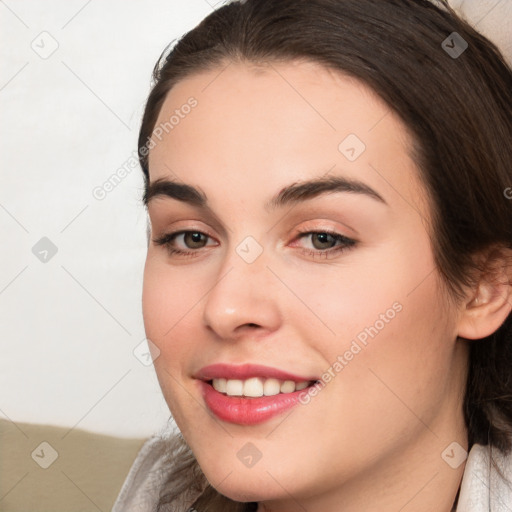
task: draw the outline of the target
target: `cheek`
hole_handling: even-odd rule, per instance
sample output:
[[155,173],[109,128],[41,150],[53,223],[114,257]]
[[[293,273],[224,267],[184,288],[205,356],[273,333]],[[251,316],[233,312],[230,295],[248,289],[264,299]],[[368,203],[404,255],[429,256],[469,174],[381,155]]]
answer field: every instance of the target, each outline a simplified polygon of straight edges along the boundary
[[187,321],[187,317],[193,312],[193,308],[200,298],[200,294],[195,285],[190,279],[190,274],[178,267],[173,268],[165,263],[165,257],[159,254],[152,254],[151,248],[145,263],[142,298],[142,307],[145,327],[157,338],[169,337],[182,323]]
[[[365,402],[365,408],[361,412],[361,421],[377,416],[381,417],[389,432],[406,426],[410,419],[410,408],[427,423],[435,414],[450,383],[455,339],[453,321],[449,319],[447,304],[441,297],[438,290],[440,282],[435,272],[416,286],[421,279],[413,279],[414,272],[410,272],[411,279],[402,278],[401,282],[381,281],[382,287],[392,294],[377,292],[370,300],[371,304],[359,304],[365,314],[352,310],[353,316],[358,318],[359,322],[351,325],[351,330],[343,340],[354,340],[362,348],[353,358],[343,372],[346,378],[337,382],[349,396],[357,397],[355,408],[359,399]],[[395,298],[397,308],[386,309]],[[405,275],[411,271],[406,268],[400,267]]]
[[163,376],[164,369],[173,375],[181,373],[180,363],[187,360],[187,355],[195,349],[191,341],[194,337],[193,328],[198,326],[197,313],[201,295],[189,281],[188,286],[181,270],[171,269],[157,259],[148,257],[145,264],[142,298],[142,310],[146,336],[160,349],[160,355],[154,362],[159,379]]
[[346,259],[346,266],[331,267],[315,273],[304,272],[293,281],[291,274],[287,280],[295,283],[294,292],[305,300],[316,318],[311,315],[301,316],[291,309],[289,313],[301,326],[308,339],[313,340],[326,363],[325,371],[344,355],[344,361],[331,370],[346,373],[345,367],[349,365],[351,377],[343,384],[352,388],[358,396],[357,388],[374,389],[377,394],[385,388],[369,369],[381,372],[384,379],[397,389],[406,389],[413,401],[428,385],[434,396],[444,384],[442,378],[448,378],[451,363],[450,352],[453,348],[454,326],[449,320],[448,305],[440,293],[441,282],[435,267],[427,235],[421,238],[416,233],[415,244],[411,246],[412,235],[398,238],[396,243],[366,249]]
[[146,335],[158,348],[159,354],[153,362],[156,375],[163,394],[174,420],[185,435],[191,427],[185,411],[190,411],[192,404],[192,417],[202,412],[193,410],[195,402],[190,400],[189,391],[185,390],[182,383],[189,378],[186,363],[193,359],[194,352],[197,353],[197,344],[192,343],[193,338],[197,342],[200,338],[194,335],[194,327],[199,325],[197,318],[200,294],[184,282],[183,272],[172,270],[157,260],[148,258],[145,265],[142,298],[143,317]]
[[[302,271],[282,269],[283,281],[293,283],[294,294],[308,307],[309,311],[295,301],[282,302],[281,306],[288,309],[289,317],[299,324],[305,333],[310,332],[306,339],[325,341],[315,343],[330,360],[349,348],[352,340],[357,339],[364,345],[365,341],[382,338],[394,332],[393,337],[407,338],[409,330],[414,331],[416,321],[423,322],[430,326],[439,313],[437,309],[439,302],[435,289],[430,287],[434,274],[434,264],[430,251],[428,240],[418,241],[412,248],[404,237],[393,244],[387,243],[357,249],[339,263],[330,266],[320,265],[315,269]],[[403,320],[404,316],[414,318],[412,326]]]

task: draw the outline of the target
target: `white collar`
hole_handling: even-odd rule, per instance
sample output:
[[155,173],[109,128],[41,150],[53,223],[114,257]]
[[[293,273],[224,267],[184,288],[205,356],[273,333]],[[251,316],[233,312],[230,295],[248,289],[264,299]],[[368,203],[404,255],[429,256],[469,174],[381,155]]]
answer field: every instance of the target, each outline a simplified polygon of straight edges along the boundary
[[470,450],[464,472],[456,512],[512,512],[512,453],[507,457],[494,447],[492,455],[508,482],[504,481],[491,463],[490,456],[491,451],[488,446],[475,444]]

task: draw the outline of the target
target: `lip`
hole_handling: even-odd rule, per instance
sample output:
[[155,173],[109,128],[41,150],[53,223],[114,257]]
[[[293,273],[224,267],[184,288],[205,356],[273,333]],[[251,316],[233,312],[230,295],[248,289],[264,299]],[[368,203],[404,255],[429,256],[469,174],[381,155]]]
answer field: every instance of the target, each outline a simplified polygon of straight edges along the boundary
[[280,380],[290,380],[296,383],[320,379],[315,376],[300,376],[275,368],[257,364],[250,364],[234,365],[221,363],[217,363],[201,368],[194,377],[203,381],[208,381],[217,378],[234,379],[245,380],[252,377],[273,378]]
[[228,396],[215,390],[211,384],[211,379],[218,378],[245,380],[252,377],[273,378],[280,380],[290,380],[297,383],[307,381],[318,381],[317,377],[300,376],[274,368],[262,365],[251,364],[233,365],[218,363],[201,368],[194,377],[198,380],[202,395],[206,405],[211,412],[221,420],[241,425],[256,425],[267,421],[281,414],[300,403],[300,395],[308,390],[308,388],[290,393],[285,393],[271,396],[251,397]]
[[308,388],[295,392],[255,398],[235,397],[225,395],[215,390],[211,384],[201,380],[199,383],[204,401],[211,412],[220,419],[224,421],[241,425],[256,425],[267,421],[274,417],[299,404],[300,393],[307,393]]

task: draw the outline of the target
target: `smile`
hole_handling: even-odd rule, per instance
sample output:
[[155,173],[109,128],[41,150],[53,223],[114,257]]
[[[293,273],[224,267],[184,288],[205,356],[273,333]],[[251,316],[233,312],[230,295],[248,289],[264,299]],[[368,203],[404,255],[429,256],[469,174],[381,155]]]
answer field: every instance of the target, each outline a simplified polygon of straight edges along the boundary
[[194,376],[198,381],[204,401],[208,409],[218,418],[225,421],[242,425],[255,425],[269,420],[274,417],[283,413],[298,404],[300,395],[307,388],[318,382],[317,378],[299,376],[273,368],[259,365],[238,365],[216,364],[205,367]]

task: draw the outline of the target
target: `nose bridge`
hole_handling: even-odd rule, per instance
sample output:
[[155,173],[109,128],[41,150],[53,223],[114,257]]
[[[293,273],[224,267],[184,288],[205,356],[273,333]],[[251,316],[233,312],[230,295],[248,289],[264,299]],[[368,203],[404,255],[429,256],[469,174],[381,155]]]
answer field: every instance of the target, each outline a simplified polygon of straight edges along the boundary
[[251,324],[270,331],[276,329],[280,318],[276,294],[269,293],[272,286],[272,274],[267,267],[268,259],[262,246],[252,237],[246,237],[234,247],[230,248],[222,263],[215,281],[205,299],[203,314],[205,324],[211,328],[223,339],[236,338],[241,327]]

